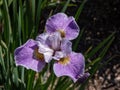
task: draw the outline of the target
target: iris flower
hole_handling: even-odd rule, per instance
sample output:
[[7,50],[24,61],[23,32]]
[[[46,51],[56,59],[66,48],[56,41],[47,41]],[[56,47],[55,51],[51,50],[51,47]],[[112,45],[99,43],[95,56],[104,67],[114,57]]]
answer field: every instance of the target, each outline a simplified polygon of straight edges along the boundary
[[61,33],[61,36],[69,40],[73,40],[74,39],[78,36],[79,32],[80,31],[78,26],[74,18],[75,17],[70,16],[69,18],[66,14],[62,13],[58,13],[54,15],[49,18],[48,19],[46,23],[46,32],[48,33],[52,33],[57,31]]
[[54,72],[57,77],[63,76],[67,76],[70,77],[75,83],[76,81],[83,82],[89,75],[89,73],[85,73],[84,68],[85,70],[85,63],[84,56],[80,53],[76,53],[73,51],[72,50],[72,44],[69,40],[75,39],[78,36],[79,32],[79,28],[75,21],[73,17],[68,17],[63,13],[59,13],[55,15],[54,15],[47,20],[46,25],[46,32],[41,34],[36,37],[36,40],[30,39],[24,44],[16,49],[14,53],[15,57],[14,56],[15,60],[17,66],[18,65],[26,67],[27,69],[31,69],[37,72],[39,72],[44,68],[45,64],[50,62],[51,60],[55,60],[53,67]]
[[71,47],[72,43],[69,41],[65,39],[62,39],[59,32],[55,32],[55,33],[49,35],[48,33],[44,33],[39,35],[36,39],[37,40],[30,39],[23,45],[17,48],[14,53],[16,65],[18,66],[18,65],[26,67],[27,69],[31,69],[38,72],[42,70],[42,69],[45,65],[45,63],[49,63],[53,58],[57,60],[59,60],[59,59],[64,57],[71,52]]

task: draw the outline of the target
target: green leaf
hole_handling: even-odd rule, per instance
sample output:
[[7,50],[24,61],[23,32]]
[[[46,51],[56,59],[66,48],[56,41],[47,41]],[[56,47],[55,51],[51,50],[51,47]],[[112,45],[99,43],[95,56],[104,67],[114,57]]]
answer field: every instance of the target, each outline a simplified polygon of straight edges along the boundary
[[28,74],[28,79],[27,86],[27,90],[33,90],[33,85],[35,76],[35,72],[30,70]]
[[4,26],[5,24],[4,29],[5,38],[7,43],[6,43],[8,46],[9,48],[10,43],[12,40],[12,36],[11,23],[9,13],[7,2],[6,0],[3,0],[3,12],[2,10],[4,21]]
[[105,55],[110,46],[115,38],[116,37],[112,37],[106,46],[100,54],[99,57],[103,58]]
[[69,3],[70,3],[70,0],[67,0],[67,1],[64,6],[61,12],[65,12],[67,8]]
[[13,72],[12,77],[13,81],[16,86],[19,86],[18,79],[18,72],[17,68],[13,68]]
[[88,58],[92,57],[97,51],[98,53],[98,49],[99,51],[107,42],[108,44],[108,41],[112,38],[115,33],[116,32],[113,33],[108,37],[105,39],[99,44],[98,45],[98,46],[91,51],[91,52],[86,55],[85,54],[86,58]]
[[87,69],[88,67],[93,65],[102,59],[99,57],[97,58],[91,62],[89,62],[86,66]]
[[10,6],[13,1],[14,0],[8,0],[8,8]]
[[3,71],[4,71],[3,76],[6,74],[4,74],[6,71],[6,69],[4,60],[2,51],[2,47],[0,45],[0,64],[2,65]]
[[76,13],[75,16],[76,21],[77,21],[83,9],[85,4],[87,1],[88,0],[83,0]]
[[73,47],[73,51],[76,51],[78,47],[80,40],[83,34],[85,28],[82,28],[82,29],[77,38],[75,39],[75,43]]
[[42,7],[42,0],[39,0],[37,6],[37,8],[36,12],[37,10],[36,15],[36,29],[38,29],[40,18]]
[[6,51],[8,51],[8,47],[7,46],[3,40],[2,41],[1,39],[0,44]]

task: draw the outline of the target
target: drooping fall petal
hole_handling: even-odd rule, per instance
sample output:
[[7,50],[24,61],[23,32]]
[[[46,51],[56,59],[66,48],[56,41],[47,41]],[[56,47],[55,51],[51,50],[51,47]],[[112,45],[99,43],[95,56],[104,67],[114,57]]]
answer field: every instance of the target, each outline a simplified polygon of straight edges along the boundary
[[73,52],[66,58],[63,58],[55,63],[53,67],[54,71],[55,75],[56,73],[56,76],[60,77],[61,76],[67,76],[71,77],[71,78],[75,83],[79,78],[77,77],[84,74],[85,64],[84,57],[81,53],[77,53]]
[[15,62],[18,67],[18,65],[26,67],[27,69],[31,69],[37,72],[39,72],[44,68],[45,64],[44,60],[38,60],[36,56],[36,59],[34,55],[35,53],[34,54],[36,47],[37,49],[37,45],[36,41],[35,41],[31,39],[29,39],[26,43],[16,49],[14,53]]

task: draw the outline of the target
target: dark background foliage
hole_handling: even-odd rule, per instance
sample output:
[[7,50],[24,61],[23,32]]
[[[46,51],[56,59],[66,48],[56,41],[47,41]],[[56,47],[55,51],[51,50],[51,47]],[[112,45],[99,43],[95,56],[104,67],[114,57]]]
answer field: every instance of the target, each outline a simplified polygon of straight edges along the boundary
[[[99,71],[99,76],[105,77],[104,78],[105,80],[109,82],[109,84],[105,86],[106,89],[114,90],[116,89],[109,89],[113,87],[114,87],[118,90],[120,87],[119,83],[120,81],[120,1],[118,0],[88,0],[84,7],[84,8],[81,14],[78,22],[81,27],[86,27],[84,35],[84,38],[81,39],[86,39],[85,41],[81,42],[79,50],[83,50],[84,52],[83,48],[87,48],[91,45],[95,46],[110,34],[113,32],[116,32],[115,37],[115,39],[113,43],[107,53],[105,57],[102,61],[104,63],[110,57],[111,57],[115,56],[109,64],[105,66],[101,69]],[[117,81],[114,80],[119,77],[119,80]],[[103,88],[105,83],[105,82],[103,82]],[[108,71],[107,73],[108,69],[110,69],[109,72]],[[111,77],[108,79],[109,75]],[[117,74],[117,75],[114,74],[118,73]]]

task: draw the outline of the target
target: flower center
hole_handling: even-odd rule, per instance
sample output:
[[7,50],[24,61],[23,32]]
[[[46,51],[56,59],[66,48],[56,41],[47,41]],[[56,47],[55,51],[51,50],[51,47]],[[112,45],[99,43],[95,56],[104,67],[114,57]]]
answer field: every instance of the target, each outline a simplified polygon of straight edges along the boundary
[[37,47],[34,51],[34,57],[39,60],[43,61],[44,59],[44,55],[43,54],[38,52],[38,48]]
[[66,57],[61,58],[58,62],[61,64],[65,64],[64,65],[68,64],[70,60],[68,56]]
[[66,37],[65,36],[65,34],[64,30],[58,30],[58,32],[60,32],[62,38]]

